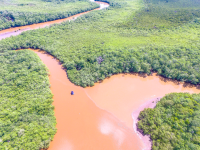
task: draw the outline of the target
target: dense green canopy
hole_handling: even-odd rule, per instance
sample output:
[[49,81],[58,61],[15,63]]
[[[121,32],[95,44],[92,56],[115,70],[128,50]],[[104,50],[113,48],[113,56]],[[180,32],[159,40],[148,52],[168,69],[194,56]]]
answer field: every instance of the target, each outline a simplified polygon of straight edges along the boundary
[[183,25],[184,23],[188,23],[188,22],[200,17],[200,1],[198,0],[144,0],[145,7],[144,7],[131,15],[125,24],[121,24],[128,28],[133,27],[139,29],[163,29],[175,27]]
[[53,101],[51,92],[49,88],[50,84],[49,83],[47,68],[45,66],[34,52],[27,50],[21,51],[12,51],[0,54],[0,149],[2,150],[6,149],[10,150],[14,149],[33,150],[37,150],[41,148],[48,148],[50,141],[53,140],[54,135],[56,132],[55,126],[56,122],[54,114],[54,108],[52,104]]
[[141,112],[139,116],[140,121],[138,123],[138,128],[142,130],[144,134],[149,134],[153,142],[152,150],[175,150],[179,149],[190,150],[200,150],[200,94],[178,93],[171,93],[162,98],[156,105],[155,109],[148,108]]

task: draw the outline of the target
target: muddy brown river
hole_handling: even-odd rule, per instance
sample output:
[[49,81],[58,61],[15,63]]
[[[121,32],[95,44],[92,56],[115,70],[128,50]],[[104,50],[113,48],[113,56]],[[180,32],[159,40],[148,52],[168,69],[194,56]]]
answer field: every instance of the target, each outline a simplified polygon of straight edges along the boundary
[[[56,59],[42,51],[34,51],[48,68],[50,73],[49,79],[51,86],[51,90],[54,95],[53,100],[54,98],[55,113],[57,124],[57,132],[53,140],[50,144],[49,150],[81,150],[79,149],[88,150],[103,150],[101,149],[109,150],[138,150],[147,148],[140,137],[134,132],[133,125],[132,113],[141,105],[156,97],[161,97],[168,93],[175,92],[180,92],[199,93],[200,91],[198,88],[189,84],[185,84],[167,80],[154,74],[151,76],[142,77],[137,74],[118,74],[106,79],[102,83],[97,83],[92,87],[83,88],[75,85],[69,81],[65,72],[62,67]],[[73,89],[75,95],[69,94]]]
[[[68,17],[69,18],[60,19],[52,21],[45,22],[36,24],[28,25],[17,27],[15,27],[3,30],[0,31],[0,40],[4,39],[11,36],[15,36],[20,34],[25,31],[30,30],[38,29],[39,28],[43,28],[50,25],[65,22],[63,21],[68,21],[76,19],[76,18],[81,16],[85,14],[91,12],[89,11],[81,13]],[[105,9],[104,8],[110,7],[109,6],[109,4],[107,3],[91,0],[89,0],[96,3],[100,5],[100,7],[93,10],[90,11]]]
[[[132,128],[130,128],[122,121],[121,121],[111,113],[106,110],[99,108],[88,95],[83,87],[76,86],[72,83],[68,79],[65,71],[56,59],[49,55],[44,53],[45,52],[33,51],[36,52],[45,65],[48,67],[50,74],[49,78],[51,86],[51,90],[54,95],[53,100],[54,98],[55,114],[57,122],[57,132],[53,140],[50,144],[49,150],[113,150],[122,149],[126,150],[141,149],[143,146],[142,142],[137,136]],[[73,90],[75,94],[71,96],[70,92]]]
[[[65,71],[60,64],[59,61],[43,51],[33,50],[48,68],[50,74],[49,78],[54,101],[53,104],[55,107],[55,115],[57,122],[56,126],[57,130],[53,140],[50,144],[49,150],[131,150],[150,149],[149,145],[145,145],[144,140],[140,138],[133,128],[134,124],[132,114],[142,105],[149,102],[150,99],[156,99],[157,97],[161,97],[168,93],[175,92],[181,92],[198,93],[200,92],[200,88],[189,84],[179,83],[179,82],[167,80],[154,74],[151,76],[143,76],[136,74],[122,74],[114,75],[100,83],[96,83],[93,87],[84,88],[77,86],[70,82]],[[17,28],[12,28],[0,32],[0,39],[4,38],[13,33]],[[51,24],[51,22],[45,22],[38,25],[33,25],[20,27],[21,30],[28,28],[33,29]],[[57,20],[53,23],[58,23],[63,21],[63,19]],[[73,89],[74,95],[69,94]],[[107,4],[101,3],[103,5],[108,6]],[[80,13],[77,17],[81,15]]]

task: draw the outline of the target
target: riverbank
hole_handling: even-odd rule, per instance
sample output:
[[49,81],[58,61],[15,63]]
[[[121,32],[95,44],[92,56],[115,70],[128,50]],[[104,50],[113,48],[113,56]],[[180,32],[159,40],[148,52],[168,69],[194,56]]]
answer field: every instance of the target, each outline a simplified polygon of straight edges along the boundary
[[141,105],[139,108],[132,113],[133,123],[133,127],[134,131],[143,142],[145,146],[146,147],[142,150],[151,150],[152,144],[151,140],[149,135],[145,135],[138,129],[137,124],[139,120],[138,119],[140,112],[144,110],[146,108],[155,108],[157,102],[160,101],[161,97],[156,97],[158,98],[154,98]]
[[99,5],[95,3],[93,3],[89,0],[72,1],[70,0],[61,1],[47,0],[49,1],[41,0],[25,0],[27,1],[15,0],[6,1],[2,0],[4,1],[0,1],[0,30],[8,29],[8,28],[12,27],[16,27],[40,23],[48,21],[51,21],[59,19],[63,19],[79,13],[85,12],[99,7]]
[[77,14],[63,19],[53,20],[55,21],[49,21],[41,23],[34,24],[30,25],[21,26],[19,27],[15,27],[3,30],[0,31],[0,40],[5,39],[5,38],[18,35],[25,31],[32,30],[40,28],[43,28],[49,26],[53,24],[57,24],[61,23],[65,21],[68,21],[76,19],[76,18],[88,13],[89,12],[96,10],[99,10],[109,7],[109,4],[104,2],[94,1],[95,0],[91,0],[89,1],[94,2],[100,5],[99,8],[96,8],[92,10]]

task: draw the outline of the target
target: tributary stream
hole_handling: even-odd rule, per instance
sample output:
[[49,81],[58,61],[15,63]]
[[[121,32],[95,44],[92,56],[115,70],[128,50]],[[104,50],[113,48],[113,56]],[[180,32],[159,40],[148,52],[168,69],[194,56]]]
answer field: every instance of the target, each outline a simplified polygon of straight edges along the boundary
[[[73,20],[80,16],[83,16],[81,15],[91,12],[89,11],[81,13],[68,17],[69,18],[60,19],[52,21],[45,22],[36,24],[28,25],[17,27],[15,27],[7,29],[0,31],[0,40],[11,36],[15,36],[20,34],[25,31],[30,30],[41,28],[43,28],[51,25],[54,24],[63,23],[61,22]],[[105,8],[109,6],[109,4],[108,3],[95,1],[97,3],[101,6],[100,7],[93,10],[90,11],[105,9],[103,8]],[[93,2],[94,2],[94,0],[89,0]]]
[[[173,81],[167,80],[154,74],[150,76],[141,76],[137,74],[122,74],[114,75],[100,83],[96,83],[95,86],[84,88],[77,86],[70,82],[65,71],[60,64],[59,61],[43,51],[35,50],[34,51],[48,68],[50,73],[49,78],[54,101],[53,104],[55,107],[55,115],[57,122],[56,129],[57,127],[57,132],[52,141],[48,150],[131,150],[148,149],[151,147],[146,147],[144,143],[134,131],[132,113],[137,110],[142,105],[149,102],[149,100],[164,96],[165,94],[173,92],[182,92],[199,93],[200,91],[198,87]],[[13,32],[17,28],[13,28],[1,31],[0,32],[0,39],[19,33]],[[20,27],[20,29],[26,30],[35,29],[41,27],[36,25]],[[51,23],[46,22],[39,25],[46,26]],[[59,23],[58,19],[53,23]],[[101,4],[103,7],[103,5],[107,7],[109,5]],[[74,91],[74,95],[69,94]]]

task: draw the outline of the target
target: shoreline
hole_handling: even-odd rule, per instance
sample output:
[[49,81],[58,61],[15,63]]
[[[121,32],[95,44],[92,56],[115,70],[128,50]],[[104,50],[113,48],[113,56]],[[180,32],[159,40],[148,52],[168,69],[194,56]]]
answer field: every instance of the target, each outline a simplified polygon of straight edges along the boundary
[[132,112],[133,125],[133,129],[134,131],[137,135],[142,141],[144,143],[145,147],[143,150],[151,150],[152,144],[152,142],[150,138],[150,135],[145,135],[141,133],[138,129],[137,124],[139,120],[138,121],[138,117],[141,111],[142,111],[146,108],[155,108],[156,105],[158,101],[161,101],[159,100],[163,97],[157,97],[152,99],[151,99],[146,102],[143,104],[136,110]]

